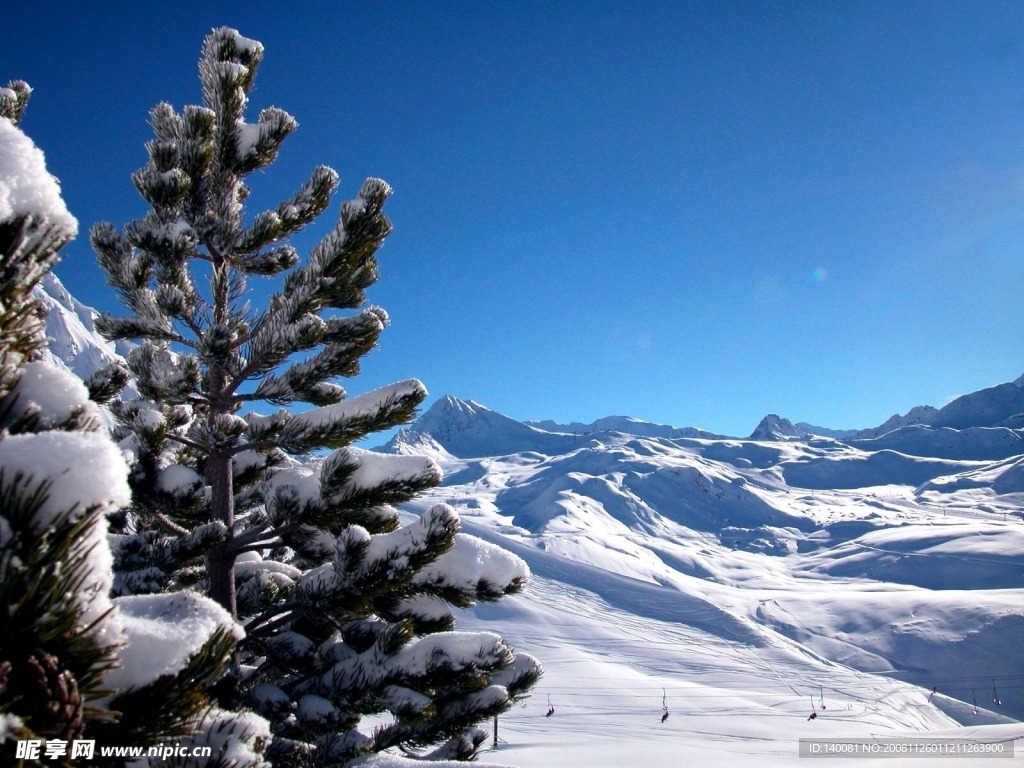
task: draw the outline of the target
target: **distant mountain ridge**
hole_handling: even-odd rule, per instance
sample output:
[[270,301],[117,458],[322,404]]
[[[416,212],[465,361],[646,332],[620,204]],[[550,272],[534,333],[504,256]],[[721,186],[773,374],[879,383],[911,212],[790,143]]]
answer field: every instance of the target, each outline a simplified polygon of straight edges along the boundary
[[750,439],[773,439],[770,437],[801,438],[816,435],[832,437],[843,440],[865,440],[874,439],[905,428],[921,426],[962,430],[977,428],[1003,428],[1016,430],[1024,427],[1024,375],[1012,382],[1000,384],[957,397],[941,408],[926,405],[916,406],[905,414],[895,414],[877,427],[851,430],[833,430],[801,422],[794,425],[786,419],[773,415],[767,416],[752,434]]
[[611,416],[599,419],[591,423],[572,422],[568,424],[560,424],[551,420],[535,421],[526,421],[525,423],[536,428],[551,432],[586,435],[602,432],[615,432],[650,437],[719,439],[725,436],[694,427],[677,427],[649,422],[626,416]]
[[756,441],[769,441],[806,438],[811,434],[805,430],[796,426],[790,421],[775,414],[768,414],[759,424],[748,439]]
[[1024,375],[1012,382],[997,385],[960,396],[940,408],[929,406],[917,406],[904,415],[895,414],[877,428],[854,431],[846,436],[855,439],[875,438],[898,429],[920,425],[961,430],[973,428],[994,428],[1001,427],[1017,429],[1024,425]]
[[[794,422],[775,414],[768,414],[746,439],[754,442],[801,441],[823,436],[866,450],[887,450],[940,459],[999,460],[1024,452],[1024,375],[1011,383],[998,385],[961,396],[941,408],[919,405],[903,415],[895,414],[877,427],[857,430],[835,430]],[[716,441],[735,439],[694,427],[675,427],[623,416],[606,417],[590,423],[573,422],[565,424],[549,420],[519,422],[475,402],[448,395],[439,399],[410,426],[400,431],[382,450],[393,452],[440,451],[462,458],[535,451],[548,454],[561,453],[596,435],[620,433],[633,436],[677,440],[690,439]]]

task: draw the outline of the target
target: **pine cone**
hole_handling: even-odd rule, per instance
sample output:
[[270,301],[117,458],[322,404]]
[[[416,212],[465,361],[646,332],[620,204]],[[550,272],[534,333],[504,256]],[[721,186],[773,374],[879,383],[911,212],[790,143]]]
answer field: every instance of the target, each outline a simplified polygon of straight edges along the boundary
[[19,687],[24,694],[23,702],[26,709],[24,713],[32,730],[37,734],[69,740],[79,738],[84,732],[83,714],[84,702],[75,679],[71,672],[60,669],[59,660],[51,654],[40,651],[29,656],[24,673],[16,676],[21,678]]

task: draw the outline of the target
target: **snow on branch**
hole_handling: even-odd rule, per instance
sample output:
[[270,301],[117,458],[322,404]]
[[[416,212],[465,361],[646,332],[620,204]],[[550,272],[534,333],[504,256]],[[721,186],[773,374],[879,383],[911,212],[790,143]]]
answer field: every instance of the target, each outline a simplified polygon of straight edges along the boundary
[[77,234],[77,220],[69,213],[61,196],[58,181],[46,170],[44,155],[25,134],[8,119],[0,118],[0,223],[10,222],[21,219],[32,219],[36,229],[54,225],[67,240]]
[[384,387],[365,394],[349,398],[339,403],[314,409],[294,416],[281,431],[281,447],[293,453],[300,453],[316,447],[338,447],[363,437],[368,433],[385,429],[404,423],[412,417],[416,407],[428,394],[422,382],[412,379]]
[[[4,274],[0,286],[0,312],[6,316],[9,329],[14,334],[0,354],[0,360],[7,360],[14,351],[12,342],[19,337],[26,346],[22,352],[36,343],[42,322],[30,311],[35,302],[24,298],[58,260],[58,249],[77,234],[77,222],[67,210],[61,197],[57,180],[47,172],[43,154],[12,120],[18,112],[18,92],[10,90],[14,102],[6,101],[11,118],[0,116],[0,273]],[[27,97],[27,85],[20,95]]]
[[16,127],[23,115],[32,91],[31,87],[25,82],[20,80],[11,80],[5,88],[0,88],[0,116],[9,119]]
[[227,612],[211,600],[189,591],[170,594],[126,596],[115,600],[127,642],[121,653],[123,665],[107,674],[104,681],[108,687],[119,689],[145,686],[161,676],[178,673],[218,629],[240,640],[244,634]]
[[213,30],[205,39],[203,53],[200,63],[200,78],[207,105],[220,114],[242,113],[246,102],[245,93],[252,87],[258,67],[263,57],[264,48],[259,42],[242,37],[237,30],[226,27],[222,27]]
[[76,524],[91,520],[83,529],[75,542],[71,560],[80,559],[83,566],[80,583],[65,597],[79,606],[83,627],[94,623],[106,642],[116,641],[116,631],[105,618],[110,608],[109,594],[113,583],[111,550],[107,543],[102,516],[126,506],[130,500],[126,465],[118,448],[102,432],[47,432],[6,435],[0,442],[0,495],[11,507],[0,508],[0,544],[10,546],[13,532],[10,521],[27,511],[27,517],[17,526],[38,539],[29,546],[37,546],[55,531],[68,523]]
[[44,361],[24,363],[19,372],[19,376],[12,390],[16,400],[15,410],[36,416],[40,419],[39,426],[45,428],[59,428],[75,419],[80,425],[95,428],[100,424],[100,413],[98,407],[90,400],[88,391],[82,381],[68,370],[59,368]]
[[431,458],[420,456],[401,456],[372,452],[350,446],[338,450],[325,461],[322,470],[323,484],[327,486],[325,494],[326,502],[343,505],[358,497],[372,498],[378,503],[396,503],[384,489],[393,488],[404,496],[400,489],[432,487],[441,481],[441,470]]
[[442,553],[449,549],[456,536],[461,523],[455,510],[450,506],[442,504],[433,507],[410,524],[391,532],[374,536],[370,540],[364,568],[368,571],[379,569],[397,579],[409,578],[415,571],[433,561]]
[[103,433],[64,432],[53,431],[33,434],[8,435],[0,443],[0,465],[3,469],[3,483],[10,483],[18,476],[47,482],[45,502],[37,513],[32,527],[40,533],[53,524],[57,517],[73,509],[80,514],[93,508],[104,514],[115,511],[128,504],[131,500],[125,463],[118,448]]
[[470,632],[454,631],[436,633],[414,640],[387,662],[397,672],[428,678],[438,673],[447,674],[507,667],[514,662],[514,653],[508,644],[494,632]]
[[235,123],[235,153],[238,160],[237,171],[244,173],[265,166],[273,162],[281,144],[296,128],[298,124],[293,117],[280,109],[272,107],[261,111],[257,123],[249,124],[240,120]]
[[422,399],[427,393],[422,383],[415,379],[405,381],[386,386],[362,395],[351,397],[340,403],[311,410],[294,416],[289,425],[290,428],[309,429],[325,428],[333,423],[346,420],[377,416],[391,409],[395,403],[418,397]]
[[310,467],[296,463],[274,470],[262,481],[261,494],[265,500],[266,512],[271,521],[280,526],[301,524],[307,516],[320,508],[320,481],[319,472]]
[[425,587],[445,593],[451,590],[472,595],[483,600],[496,600],[523,587],[530,574],[527,564],[516,555],[500,547],[475,537],[460,533],[456,537],[452,548],[432,563],[421,569],[414,580],[414,586]]

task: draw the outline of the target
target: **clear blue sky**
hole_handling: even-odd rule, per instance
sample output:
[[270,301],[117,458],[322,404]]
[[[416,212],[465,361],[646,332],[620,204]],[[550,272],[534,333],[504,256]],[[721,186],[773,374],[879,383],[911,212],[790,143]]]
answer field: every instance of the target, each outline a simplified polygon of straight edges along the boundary
[[[388,208],[396,230],[381,251],[382,278],[369,296],[391,314],[392,325],[349,388],[354,394],[397,379],[420,377],[435,396],[454,393],[520,419],[589,420],[615,414],[745,436],[767,412],[831,427],[867,427],[919,404],[941,405],[957,394],[1015,379],[1024,369],[1024,3],[1012,2],[408,2],[248,2],[50,3],[6,7],[0,79],[25,78],[35,91],[22,127],[44,151],[83,230],[56,272],[80,301],[117,312],[84,234],[98,219],[123,224],[146,211],[128,176],[145,161],[148,109],[164,99],[178,108],[200,100],[196,65],[203,37],[214,26],[229,25],[266,46],[251,109],[279,105],[300,121],[273,169],[252,180],[254,202],[264,208],[291,192],[317,163],[341,173],[343,198],[354,194],[364,176],[382,176],[397,190]],[[302,243],[310,244],[333,223],[325,217]]]

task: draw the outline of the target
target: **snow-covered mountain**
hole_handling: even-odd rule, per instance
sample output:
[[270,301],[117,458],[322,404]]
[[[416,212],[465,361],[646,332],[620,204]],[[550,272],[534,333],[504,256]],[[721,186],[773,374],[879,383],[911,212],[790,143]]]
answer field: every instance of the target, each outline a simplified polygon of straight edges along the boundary
[[849,437],[870,438],[878,437],[894,430],[919,425],[957,429],[1002,427],[1017,428],[1024,426],[1024,375],[1013,382],[997,385],[958,397],[942,407],[918,406],[903,415],[896,414],[878,427],[861,431]]
[[674,438],[689,437],[713,439],[723,436],[694,427],[685,427],[681,428],[649,422],[626,416],[611,416],[602,418],[588,424],[577,422],[566,424],[559,424],[550,420],[524,422],[530,426],[547,431],[580,435],[590,435],[596,433],[618,432],[640,436]]
[[877,427],[863,430],[855,430],[845,436],[852,438],[873,438],[904,427],[931,424],[934,416],[938,413],[938,409],[931,406],[916,406],[905,414],[895,414]]
[[790,421],[775,414],[769,414],[761,421],[750,436],[750,440],[761,441],[773,441],[804,438],[810,436],[806,430],[799,428]]
[[[519,422],[472,401],[443,396],[381,450],[430,454],[445,469],[445,483],[404,508],[412,516],[441,500],[456,506],[466,530],[518,553],[532,567],[533,579],[523,595],[466,610],[461,626],[494,629],[545,664],[546,674],[525,708],[500,717],[500,762],[530,768],[575,764],[604,768],[628,765],[641,754],[647,766],[793,765],[800,739],[866,739],[913,736],[999,741],[1024,739],[1024,734],[1024,508],[1024,432],[1015,428],[1024,393],[1021,380],[961,397],[942,409],[918,408],[873,430],[830,431],[770,416],[746,439],[616,417],[589,423]],[[51,310],[50,349],[82,376],[117,352],[91,332],[91,315],[54,281],[42,286]]]
[[122,360],[130,347],[124,343],[116,345],[100,337],[94,328],[95,310],[78,302],[63,285],[54,273],[50,272],[42,279],[34,294],[46,310],[46,329],[48,356],[50,360],[60,367],[66,367],[81,378],[87,377],[96,370],[118,360]]
[[[431,446],[447,472],[445,484],[410,509],[443,499],[457,507],[468,525],[515,549],[541,574],[558,573],[536,590],[567,589],[585,605],[612,601],[616,609],[705,632],[724,647],[800,648],[816,660],[820,673],[837,665],[869,675],[881,687],[899,679],[924,687],[923,702],[932,687],[970,706],[947,704],[959,722],[980,722],[973,713],[981,689],[993,710],[1016,719],[1024,716],[1024,698],[1019,687],[1024,649],[1018,641],[1024,623],[1024,433],[1002,425],[1016,406],[1016,383],[964,396],[943,409],[914,409],[904,422],[872,439],[869,430],[846,433],[844,439],[811,434],[778,416],[768,416],[748,439],[687,435],[687,431],[619,417],[590,425],[531,422],[526,426],[476,404],[446,396],[389,447],[408,450],[410,437]],[[628,605],[623,584],[647,595]],[[612,575],[626,582],[601,587]],[[677,601],[686,608],[654,610]],[[543,645],[540,631],[525,633]]]
[[446,395],[434,403],[410,428],[402,430],[393,438],[390,448],[395,452],[410,453],[410,447],[423,442],[423,437],[428,436],[454,456],[485,455],[489,453],[506,454],[533,451],[548,453],[560,453],[571,449],[576,441],[573,436],[544,430],[514,420],[477,403]]

